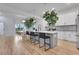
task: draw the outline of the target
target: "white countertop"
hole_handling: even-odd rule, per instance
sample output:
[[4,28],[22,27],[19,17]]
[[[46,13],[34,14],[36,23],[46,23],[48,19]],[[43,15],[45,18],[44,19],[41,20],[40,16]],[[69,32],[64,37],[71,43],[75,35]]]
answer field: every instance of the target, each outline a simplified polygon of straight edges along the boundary
[[52,34],[53,33],[57,33],[57,31],[28,31],[30,32],[34,32],[43,33],[47,33]]
[[[58,32],[56,31],[28,31],[31,32],[35,32],[40,33],[44,33],[53,34]],[[24,33],[24,31],[20,31],[18,32]]]

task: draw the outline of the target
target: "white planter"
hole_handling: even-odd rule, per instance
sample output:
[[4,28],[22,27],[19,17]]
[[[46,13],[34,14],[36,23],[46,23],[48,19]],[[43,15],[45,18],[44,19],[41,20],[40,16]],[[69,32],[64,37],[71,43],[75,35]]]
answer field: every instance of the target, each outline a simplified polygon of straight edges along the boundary
[[56,29],[55,25],[51,25],[47,27],[51,30],[49,31],[54,31],[52,30]]

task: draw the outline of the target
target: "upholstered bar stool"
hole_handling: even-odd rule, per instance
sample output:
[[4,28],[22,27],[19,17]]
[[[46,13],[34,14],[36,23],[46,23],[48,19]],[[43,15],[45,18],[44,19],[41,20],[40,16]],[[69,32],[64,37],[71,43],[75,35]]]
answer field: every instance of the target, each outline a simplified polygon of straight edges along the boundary
[[[44,46],[44,50],[47,51],[50,47],[51,49],[51,43],[50,36],[46,36],[45,33],[39,33],[39,47],[41,48],[42,47]],[[41,42],[40,38],[41,38],[44,40],[43,44],[45,45],[42,46],[40,44],[41,44],[40,40]],[[47,49],[47,44],[49,47]],[[49,42],[48,43],[48,41],[49,41]]]

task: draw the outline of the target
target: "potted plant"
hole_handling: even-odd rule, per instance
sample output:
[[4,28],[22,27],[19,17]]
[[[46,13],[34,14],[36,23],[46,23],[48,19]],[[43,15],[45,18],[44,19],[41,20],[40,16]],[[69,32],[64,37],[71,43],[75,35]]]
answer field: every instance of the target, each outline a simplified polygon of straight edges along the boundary
[[24,25],[29,29],[30,28],[35,24],[34,20],[36,19],[33,17],[32,17],[28,19],[25,19]]
[[53,10],[51,11],[46,11],[43,16],[44,19],[48,22],[49,28],[49,29],[53,28],[52,29],[54,28],[57,21],[58,21],[58,17],[56,12]]

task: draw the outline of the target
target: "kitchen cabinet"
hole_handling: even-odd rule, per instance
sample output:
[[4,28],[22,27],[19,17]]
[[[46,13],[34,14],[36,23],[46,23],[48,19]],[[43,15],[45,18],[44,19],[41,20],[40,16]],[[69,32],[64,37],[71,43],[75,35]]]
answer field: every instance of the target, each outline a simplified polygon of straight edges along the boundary
[[77,39],[76,46],[79,50],[79,14],[76,19],[76,37]]

